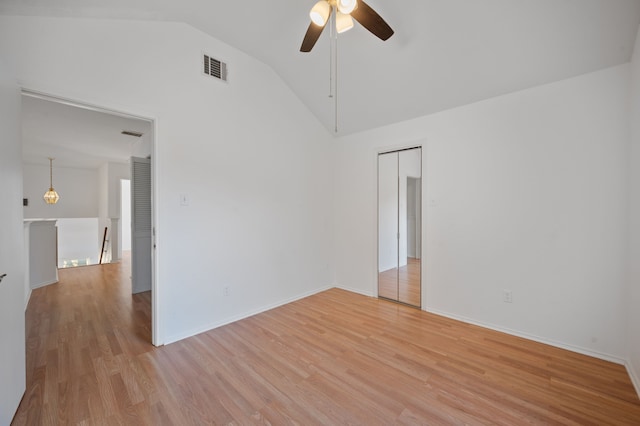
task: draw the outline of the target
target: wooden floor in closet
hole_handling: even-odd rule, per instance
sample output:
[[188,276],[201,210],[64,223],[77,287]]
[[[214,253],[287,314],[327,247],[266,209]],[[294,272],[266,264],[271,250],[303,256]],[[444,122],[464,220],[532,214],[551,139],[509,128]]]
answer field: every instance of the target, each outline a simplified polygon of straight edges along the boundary
[[13,423],[17,425],[107,425],[299,424],[303,425],[478,424],[518,425],[523,424],[640,425],[640,403],[624,367],[618,365],[433,315],[413,308],[336,289],[332,289],[164,347],[154,348],[150,342],[150,294],[131,296],[127,264],[114,264],[61,270],[59,283],[34,291],[27,311],[27,390]]
[[410,305],[416,307],[421,307],[421,259],[407,258],[407,264],[398,268],[393,268],[383,271],[378,274],[378,296]]

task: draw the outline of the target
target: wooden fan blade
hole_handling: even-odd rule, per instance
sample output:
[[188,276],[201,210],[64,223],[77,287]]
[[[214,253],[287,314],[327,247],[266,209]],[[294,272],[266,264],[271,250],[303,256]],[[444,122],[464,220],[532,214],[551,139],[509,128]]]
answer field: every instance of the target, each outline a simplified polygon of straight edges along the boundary
[[316,43],[324,29],[326,25],[322,26],[319,26],[311,22],[305,35],[300,49],[301,52],[310,52]]
[[351,14],[352,17],[368,30],[383,41],[389,39],[394,33],[393,29],[388,25],[380,15],[362,0],[358,0],[358,6]]

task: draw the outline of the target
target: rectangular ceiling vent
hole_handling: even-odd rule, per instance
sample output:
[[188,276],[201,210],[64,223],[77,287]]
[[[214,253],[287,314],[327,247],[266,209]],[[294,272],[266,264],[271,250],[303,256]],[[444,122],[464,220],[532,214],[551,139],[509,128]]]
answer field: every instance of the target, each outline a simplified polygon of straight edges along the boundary
[[144,133],[133,131],[123,130],[121,133],[121,134],[140,138],[143,134]]
[[203,73],[205,74],[223,81],[227,81],[227,64],[209,56],[209,55],[203,53]]

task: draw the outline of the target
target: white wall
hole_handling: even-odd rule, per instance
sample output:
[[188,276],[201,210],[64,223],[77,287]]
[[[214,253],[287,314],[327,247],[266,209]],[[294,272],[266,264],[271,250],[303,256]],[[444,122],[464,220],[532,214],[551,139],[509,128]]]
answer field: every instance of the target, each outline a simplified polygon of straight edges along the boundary
[[121,210],[121,185],[120,181],[123,179],[130,179],[130,164],[112,163],[108,163],[108,213],[110,218],[120,218]]
[[107,236],[108,244],[105,249],[106,261],[117,260],[121,258],[122,251],[120,239],[121,234],[120,229],[121,199],[121,179],[130,179],[130,165],[120,163],[106,162],[101,165],[97,171],[98,175],[98,188],[99,200],[98,217],[99,221],[98,226],[98,243],[101,248],[104,235],[104,229],[107,228]]
[[[29,198],[29,205],[24,208],[24,218],[96,217],[98,210],[97,177],[96,170],[89,169],[57,167],[54,159],[53,164],[53,186],[60,196],[60,200],[54,205],[48,205],[44,202],[43,195],[49,189],[50,176],[49,165],[23,164],[24,174],[24,198]],[[42,155],[46,158],[46,152]]]
[[[336,279],[339,286],[366,294],[375,294],[376,228],[376,153],[391,148],[423,144],[423,255],[423,308],[619,360],[625,359],[625,305],[624,264],[626,233],[626,150],[628,138],[628,64],[560,82],[515,93],[422,118],[338,139],[335,143],[335,239]],[[503,289],[513,290],[513,304],[502,302]]]
[[631,103],[630,107],[631,127],[631,140],[629,160],[630,164],[629,209],[630,224],[629,269],[629,294],[627,299],[629,316],[628,320],[627,337],[630,355],[630,372],[636,385],[636,389],[640,394],[640,264],[640,29],[635,44],[635,49],[631,66]]
[[[14,64],[24,87],[156,119],[154,161],[158,279],[161,314],[160,334],[171,341],[332,285],[331,244],[332,217],[331,212],[330,136],[271,69],[252,58],[182,23],[115,21],[2,16],[0,20],[0,55]],[[200,74],[200,56],[203,51],[228,63],[229,83],[221,83]],[[189,196],[189,206],[180,206],[180,193]],[[230,287],[230,296],[223,297],[223,287]]]
[[148,132],[147,132],[134,143],[132,149],[131,155],[135,157],[146,158],[151,156],[152,152],[151,137]]
[[88,264],[97,264],[100,256],[100,246],[96,234],[98,230],[98,218],[71,218],[58,219],[56,223],[58,231],[58,267],[66,267],[70,261],[75,260],[85,261],[89,259]]
[[56,220],[36,220],[29,223],[28,241],[25,239],[25,243],[28,247],[26,263],[28,264],[29,285],[31,289],[35,289],[58,282],[58,271],[56,261],[57,249],[56,245],[57,241],[57,233]]
[[0,426],[8,426],[17,408],[26,386],[25,369],[25,331],[24,298],[25,294],[24,263],[24,233],[21,200],[22,196],[22,179],[20,113],[21,108],[20,91],[13,76],[15,75],[6,64],[0,54],[0,188],[3,198],[0,214],[0,274],[7,274],[0,284]]

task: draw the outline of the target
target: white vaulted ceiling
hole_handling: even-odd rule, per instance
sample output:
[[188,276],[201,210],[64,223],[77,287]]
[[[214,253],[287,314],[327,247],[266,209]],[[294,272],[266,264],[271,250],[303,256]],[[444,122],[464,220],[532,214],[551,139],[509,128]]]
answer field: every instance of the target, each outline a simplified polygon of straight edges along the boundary
[[[496,96],[602,69],[629,61],[640,20],[640,0],[366,0],[395,29],[395,35],[384,43],[357,24],[354,29],[339,36],[339,72],[340,134],[351,133],[409,119]],[[30,15],[178,21],[187,23],[261,60],[273,68],[328,130],[333,132],[333,107],[328,95],[329,48],[327,29],[311,53],[299,53],[299,47],[308,24],[308,12],[315,0],[244,1],[160,0],[0,0],[0,13]]]

